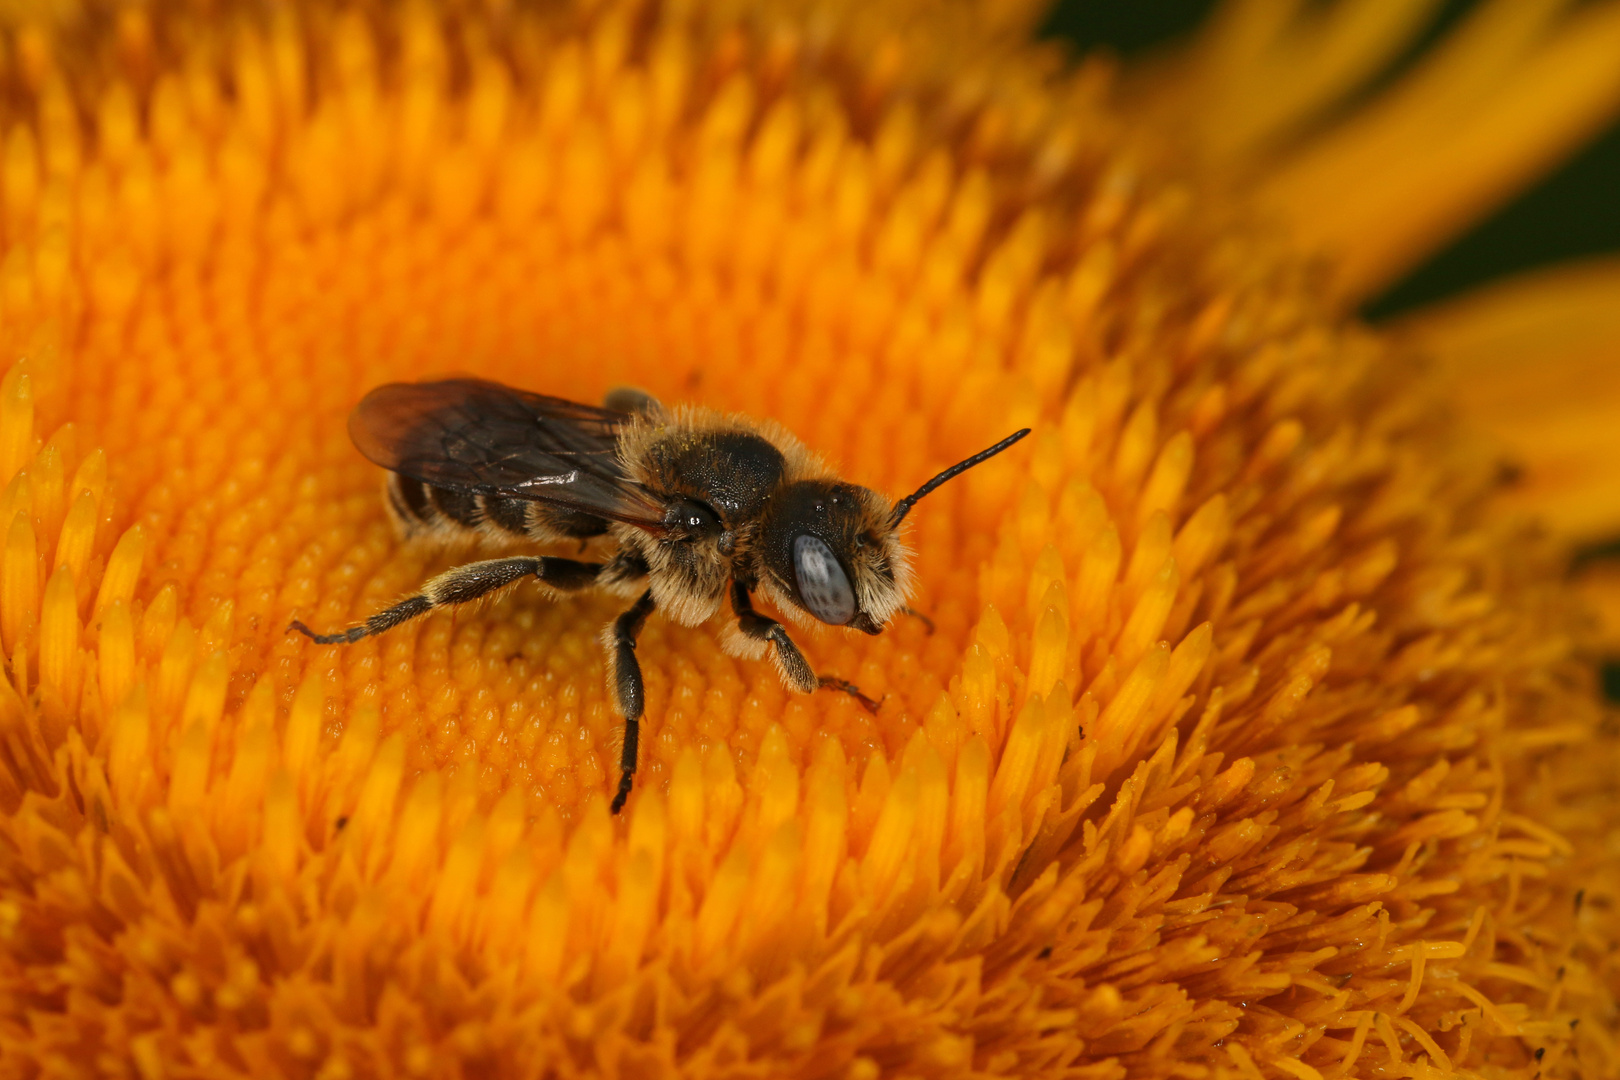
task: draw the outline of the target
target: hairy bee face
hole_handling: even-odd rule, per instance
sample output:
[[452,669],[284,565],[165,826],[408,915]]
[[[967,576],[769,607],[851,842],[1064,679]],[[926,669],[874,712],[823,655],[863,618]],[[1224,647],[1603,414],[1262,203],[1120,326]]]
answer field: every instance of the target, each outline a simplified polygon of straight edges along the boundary
[[785,485],[771,501],[757,540],[762,582],[785,613],[807,615],[820,622],[876,634],[905,603],[911,587],[909,555],[888,523],[892,507],[883,497],[867,489],[833,480],[806,480]]

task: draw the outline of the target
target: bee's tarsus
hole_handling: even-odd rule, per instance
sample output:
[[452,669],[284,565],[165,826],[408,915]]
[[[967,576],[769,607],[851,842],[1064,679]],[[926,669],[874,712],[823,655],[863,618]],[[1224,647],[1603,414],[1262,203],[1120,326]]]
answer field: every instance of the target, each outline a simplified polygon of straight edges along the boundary
[[615,795],[610,804],[610,813],[616,815],[621,811],[633,787],[633,772],[626,771],[621,774],[620,782]]
[[331,634],[318,634],[301,621],[295,620],[290,623],[288,629],[300,632],[318,644],[324,645],[352,643],[365,637],[370,632],[363,626],[357,627]]
[[841,678],[826,676],[820,676],[819,681],[819,687],[844,692],[855,698],[868,712],[876,714],[886,697],[875,701],[861,691],[857,686]]
[[930,636],[934,634],[936,630],[936,626],[934,622],[930,617],[915,609],[909,606],[905,606],[900,609],[903,613],[920,621],[924,624],[927,632]]

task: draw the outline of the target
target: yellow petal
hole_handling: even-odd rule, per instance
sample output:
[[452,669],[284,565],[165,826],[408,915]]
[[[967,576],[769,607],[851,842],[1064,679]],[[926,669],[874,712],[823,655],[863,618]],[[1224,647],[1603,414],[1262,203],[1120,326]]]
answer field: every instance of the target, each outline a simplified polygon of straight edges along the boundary
[[1163,84],[1144,89],[1155,110],[1191,130],[1207,159],[1233,183],[1251,189],[1302,245],[1328,257],[1334,291],[1348,307],[1388,285],[1571,153],[1620,110],[1620,2],[1574,5],[1564,0],[1485,0],[1387,87],[1377,87],[1376,75],[1424,24],[1432,6],[1421,0],[1356,0],[1320,6],[1277,0],[1233,0],[1216,19],[1209,38],[1162,67]]
[[1520,276],[1403,318],[1397,330],[1438,359],[1462,409],[1500,443],[1520,474],[1502,495],[1509,507],[1537,515],[1574,543],[1597,543],[1620,538],[1620,397],[1620,260],[1604,259]]
[[1250,171],[1285,138],[1372,76],[1409,42],[1438,6],[1438,0],[1343,0],[1330,4],[1310,4],[1295,0],[1232,0],[1220,7],[1177,65],[1164,64],[1137,74],[1134,82],[1161,107],[1174,108],[1176,98],[1196,94],[1196,104],[1188,119],[1196,124],[1200,148],[1229,167]]
[[[1620,559],[1613,558],[1611,553],[1611,557],[1594,559],[1578,570],[1575,576],[1575,585],[1583,602],[1593,618],[1592,632],[1596,647],[1611,663],[1620,658]],[[1618,696],[1611,684],[1610,697]]]
[[1260,198],[1291,223],[1299,239],[1334,259],[1335,290],[1350,304],[1390,283],[1551,167],[1603,126],[1620,105],[1620,3],[1593,4],[1555,20],[1546,17],[1559,5],[1521,0],[1491,0],[1414,72],[1365,108],[1273,167],[1261,186]]

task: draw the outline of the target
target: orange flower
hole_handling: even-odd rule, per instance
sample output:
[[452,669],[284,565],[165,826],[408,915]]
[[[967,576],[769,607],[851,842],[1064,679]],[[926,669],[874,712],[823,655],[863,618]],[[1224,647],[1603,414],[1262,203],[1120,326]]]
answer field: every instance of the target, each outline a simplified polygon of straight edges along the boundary
[[[1007,2],[697,4],[611,0],[547,7],[44,8],[13,26],[1,188],[0,340],[13,363],[0,386],[0,858],[0,1061],[13,1076],[490,1076],[537,1075],[1604,1076],[1620,1071],[1616,755],[1554,551],[1499,508],[1499,457],[1453,420],[1424,350],[1448,364],[1524,362],[1491,325],[1512,310],[1612,343],[1616,324],[1595,287],[1532,288],[1378,335],[1343,312],[1614,110],[1620,9],[1494,2],[1410,78],[1327,131],[1300,139],[1410,37],[1424,3],[1239,4],[1195,47],[1113,87],[1100,63],[1069,70],[1028,40],[1030,5]],[[585,401],[616,384],[781,421],[854,481],[896,493],[1024,423],[1035,436],[928,498],[910,517],[924,622],[803,637],[811,661],[885,700],[874,716],[842,694],[788,695],[769,664],[729,658],[718,623],[688,631],[654,619],[641,639],[648,703],[637,790],[619,819],[607,813],[619,743],[596,636],[618,604],[516,591],[478,612],[438,613],[346,648],[316,648],[286,624],[347,625],[466,555],[400,544],[343,418],[369,386],[458,369]],[[1603,531],[1620,513],[1593,473],[1563,523]],[[1504,64],[1551,78],[1504,81]]]

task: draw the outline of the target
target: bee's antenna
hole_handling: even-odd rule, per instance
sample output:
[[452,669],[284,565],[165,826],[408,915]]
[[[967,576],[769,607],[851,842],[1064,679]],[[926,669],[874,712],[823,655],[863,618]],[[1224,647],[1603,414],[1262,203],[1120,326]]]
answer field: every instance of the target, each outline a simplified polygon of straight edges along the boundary
[[990,447],[946,469],[934,477],[912,494],[900,500],[895,506],[889,522],[890,529],[898,526],[916,503],[946,482],[965,471],[997,455],[1030,434],[1031,429],[1025,427]]

